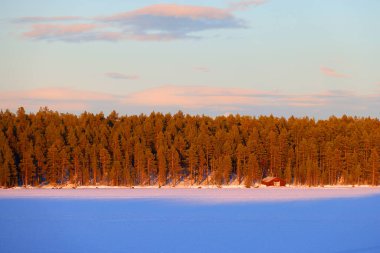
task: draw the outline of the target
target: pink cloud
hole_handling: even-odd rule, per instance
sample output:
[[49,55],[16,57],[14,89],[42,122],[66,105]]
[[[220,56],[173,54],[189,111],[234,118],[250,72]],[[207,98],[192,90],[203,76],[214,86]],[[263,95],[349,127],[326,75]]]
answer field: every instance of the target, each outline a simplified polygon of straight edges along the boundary
[[50,101],[45,102],[41,103],[36,101],[15,100],[17,101],[0,101],[0,107],[3,111],[4,110],[8,109],[12,111],[16,111],[19,107],[23,107],[28,111],[35,112],[44,107],[48,107],[50,110],[62,112],[80,112],[89,111],[94,108],[87,103],[81,102],[76,102],[54,101],[56,102]]
[[[124,103],[132,106],[149,106],[153,108],[157,106],[166,107],[172,107],[190,109],[208,109],[223,110],[227,111],[233,108],[242,110],[245,108],[257,107],[262,108],[266,107],[271,108],[298,108],[321,109],[327,107],[333,108],[339,106],[346,108],[353,107],[357,109],[368,99],[378,99],[380,95],[361,95],[345,90],[328,91],[324,92],[307,94],[291,94],[272,91],[266,91],[253,89],[227,88],[204,86],[162,86],[145,90],[128,95],[123,100]],[[355,101],[355,106],[349,105]]]
[[[197,33],[203,31],[217,29],[241,29],[246,27],[241,19],[236,18],[233,14],[234,11],[246,9],[250,6],[256,6],[264,3],[264,0],[247,0],[231,4],[231,6],[226,8],[177,4],[156,4],[130,11],[104,17],[88,18],[73,16],[39,17],[23,17],[15,20],[15,22],[22,23],[33,23],[27,32],[23,33],[24,37],[37,40],[57,41],[76,42],[101,40],[110,41],[133,40],[138,41],[168,41],[182,39],[198,39],[203,37]],[[78,21],[83,20],[88,23],[80,23],[74,24],[70,23],[58,24],[54,22]]]
[[92,24],[70,24],[66,25],[58,24],[36,24],[32,26],[32,30],[24,33],[24,36],[28,37],[33,38],[44,36],[58,36],[74,34],[78,34],[94,30],[97,26],[98,25]]
[[90,24],[85,23],[81,24],[36,24],[32,25],[31,30],[22,34],[24,37],[39,40],[56,41],[61,40],[59,41],[75,42],[96,40],[107,41],[118,41],[124,39],[125,35],[121,32],[108,31],[106,26],[99,24]]
[[166,4],[156,4],[139,9],[129,12],[118,14],[105,18],[105,20],[118,20],[137,16],[150,15],[158,16],[177,17],[187,17],[195,19],[207,18],[214,19],[222,19],[228,17],[230,17],[230,13],[226,10],[212,7],[194,6],[190,5]]
[[84,91],[75,89],[67,88],[38,88],[40,89],[35,89],[27,91],[21,92],[21,96],[27,99],[51,100],[73,100],[90,101],[94,100],[101,101],[105,101],[113,99],[113,96],[108,94],[98,92]]
[[212,7],[174,4],[156,4],[131,11],[112,15],[107,17],[100,17],[96,19],[99,22],[103,22],[113,27],[120,27],[126,34],[126,39],[145,41],[164,41],[178,39],[200,38],[192,33],[213,29],[242,28],[241,20],[236,19],[228,9],[224,9]]
[[145,105],[151,105],[172,106],[179,105],[188,108],[215,107],[221,106],[224,107],[229,107],[232,105],[262,105],[271,103],[271,96],[276,93],[267,92],[251,89],[229,88],[223,88],[203,86],[162,86],[150,89],[149,89],[129,95],[124,101],[128,104]]
[[341,78],[349,78],[350,76],[348,75],[336,72],[335,70],[327,67],[322,66],[320,69],[323,74],[330,77]]
[[2,92],[0,98],[3,100],[19,100],[17,99],[26,100],[33,100],[56,101],[72,101],[76,100],[81,101],[105,101],[112,100],[114,97],[111,95],[105,93],[86,91],[68,88],[39,88],[35,89],[18,91]]
[[200,113],[209,113],[218,115],[228,112],[253,114],[255,115],[275,113],[279,115],[290,115],[294,114],[311,116],[320,115],[328,116],[333,114],[338,115],[346,114],[365,115],[378,115],[377,109],[380,105],[380,94],[359,94],[345,90],[339,90],[305,94],[292,94],[275,91],[266,91],[254,89],[246,89],[226,87],[196,86],[161,86],[129,94],[116,95],[93,91],[68,88],[44,88],[29,90],[10,91],[0,93],[0,109],[10,109],[14,111],[20,106],[24,106],[26,110],[37,111],[41,107],[47,106],[51,109],[63,112],[72,112],[79,113],[87,110],[91,112],[108,111],[116,110],[123,113],[127,110],[134,114],[144,112],[149,114],[152,110],[164,112],[174,112],[180,109]]
[[113,106],[119,103],[120,98],[117,96],[105,93],[67,88],[39,88],[37,89],[25,90],[2,92],[0,95],[0,108],[14,110],[21,106],[33,111],[37,111],[41,107],[46,106],[53,110],[77,112],[81,111],[94,109],[100,103],[109,104]]

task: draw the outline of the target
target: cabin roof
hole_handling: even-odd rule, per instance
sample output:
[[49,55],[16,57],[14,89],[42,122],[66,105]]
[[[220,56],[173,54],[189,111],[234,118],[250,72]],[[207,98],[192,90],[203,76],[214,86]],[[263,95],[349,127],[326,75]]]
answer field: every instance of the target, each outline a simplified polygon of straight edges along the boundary
[[267,177],[261,180],[264,182],[270,182],[270,181],[278,179],[279,180],[283,180],[277,177]]

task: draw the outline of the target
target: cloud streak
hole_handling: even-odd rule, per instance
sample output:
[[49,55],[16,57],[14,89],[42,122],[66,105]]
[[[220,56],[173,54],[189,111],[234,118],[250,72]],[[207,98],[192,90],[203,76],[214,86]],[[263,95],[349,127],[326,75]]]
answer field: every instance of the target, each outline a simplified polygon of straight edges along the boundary
[[114,72],[107,72],[109,73],[105,73],[105,76],[112,79],[116,79],[129,80],[134,80],[139,79],[139,76],[135,75],[128,75],[120,73]]
[[[250,6],[256,6],[266,2],[262,0],[251,0],[233,3],[228,8],[218,8],[214,7],[176,4],[157,4],[121,13],[100,17],[91,18],[72,16],[42,17],[23,17],[13,20],[16,23],[29,25],[28,31],[23,33],[24,37],[35,40],[75,42],[104,40],[109,41],[134,40],[139,41],[166,41],[182,39],[199,39],[204,37],[199,34],[199,32],[221,29],[238,29],[245,28],[244,21],[234,16],[234,11],[246,9]],[[81,21],[81,23],[72,23],[75,21]]]
[[66,112],[80,113],[86,110],[92,112],[109,112],[115,109],[121,113],[148,113],[152,111],[173,112],[180,110],[194,114],[222,115],[227,112],[251,115],[274,114],[281,116],[307,116],[325,118],[331,115],[340,115],[344,114],[360,116],[380,116],[376,108],[380,107],[380,94],[359,94],[345,90],[332,90],[318,93],[304,94],[291,94],[280,92],[235,88],[225,88],[206,86],[161,86],[123,95],[119,95],[68,88],[50,88],[19,91],[1,92],[0,97],[0,109],[10,109],[14,111],[19,107],[24,106],[27,110],[36,111],[41,107],[47,106],[51,109]]
[[229,5],[229,11],[238,11],[245,10],[253,6],[258,6],[263,4],[267,2],[267,0],[244,0],[246,1],[242,1],[231,3]]
[[252,89],[230,88],[225,88],[205,86],[161,86],[130,94],[121,100],[123,104],[133,107],[146,108],[149,110],[156,110],[162,108],[174,108],[197,113],[201,113],[206,112],[213,115],[223,114],[226,112],[231,112],[251,115],[272,114],[276,113],[281,116],[289,116],[293,115],[300,116],[329,117],[331,114],[340,115],[344,114],[361,115],[366,116],[380,114],[375,110],[380,104],[380,94],[358,94],[345,90],[331,90],[319,93],[301,94],[292,94],[275,91],[269,91]]
[[200,66],[196,66],[198,67],[194,67],[194,70],[201,72],[207,73],[211,71],[210,70],[208,67]]
[[81,24],[34,24],[28,32],[23,33],[23,37],[36,40],[55,41],[76,42],[91,41],[95,40],[104,41],[116,41],[121,40],[124,36],[123,34],[116,32],[99,31],[100,25],[83,23]]
[[77,16],[64,16],[46,17],[37,16],[33,16],[31,17],[25,17],[19,18],[14,20],[15,23],[32,23],[51,22],[70,21],[86,20],[85,19],[85,18]]
[[253,89],[229,88],[222,88],[203,86],[161,86],[132,94],[126,97],[124,101],[126,104],[145,105],[180,106],[187,108],[221,108],[259,106],[267,106],[275,104],[281,105],[306,107],[311,106],[321,106],[325,102],[322,96],[319,97],[314,95],[297,95],[283,94],[276,92],[255,90]]
[[100,104],[105,105],[104,108],[107,108],[108,105],[113,106],[117,106],[118,102],[118,96],[105,93],[91,91],[66,88],[39,88],[37,89],[25,90],[2,92],[0,95],[0,108],[4,110],[7,109],[16,110],[18,107],[22,106],[32,111],[36,111],[41,107],[47,106],[53,110],[58,110],[64,112],[78,112],[86,110],[96,110],[96,106]]
[[147,16],[175,17],[176,18],[208,19],[223,19],[231,17],[231,15],[227,10],[212,7],[202,6],[187,5],[171,4],[157,4],[145,7],[132,11],[114,15],[109,17],[106,17],[105,20],[110,20],[114,21],[123,20],[130,18],[149,15]]
[[23,34],[25,36],[31,38],[43,38],[48,40],[51,39],[60,39],[64,40],[70,38],[77,37],[87,32],[93,31],[97,26],[94,24],[72,24],[66,25],[58,24],[60,25],[54,24],[34,24],[31,30]]
[[336,71],[333,69],[323,66],[320,69],[321,73],[325,75],[325,76],[339,78],[348,78],[351,76],[344,74],[340,73]]

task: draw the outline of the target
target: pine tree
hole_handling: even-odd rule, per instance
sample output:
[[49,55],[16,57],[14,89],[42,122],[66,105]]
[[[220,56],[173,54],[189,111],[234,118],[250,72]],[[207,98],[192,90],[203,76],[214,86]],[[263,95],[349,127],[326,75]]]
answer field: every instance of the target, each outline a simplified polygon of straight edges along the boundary
[[145,156],[146,162],[147,175],[148,181],[148,185],[151,185],[151,183],[153,176],[155,173],[155,157],[149,148],[147,149],[146,150]]
[[198,159],[196,144],[195,146],[194,144],[190,146],[188,153],[188,164],[190,177],[191,185],[195,184],[194,183],[196,173],[197,175]]
[[58,176],[59,155],[59,151],[54,143],[51,147],[49,147],[47,155],[47,166],[48,170],[47,179],[50,184],[55,185],[57,184]]
[[292,173],[291,162],[289,158],[288,160],[285,171],[285,179],[288,184],[291,184],[292,182]]
[[131,162],[129,153],[129,149],[127,149],[124,151],[125,155],[124,157],[123,172],[124,184],[130,186],[134,185],[133,184],[131,174]]
[[371,185],[373,186],[377,185],[378,177],[380,166],[380,162],[378,153],[375,147],[371,151],[371,155],[369,160],[371,165],[371,175],[372,173],[371,180]]
[[224,184],[229,184],[231,178],[232,170],[232,161],[230,155],[225,155],[223,158],[222,162],[223,172],[223,180]]
[[99,157],[101,168],[101,173],[102,183],[109,184],[109,178],[111,162],[111,158],[109,153],[107,149],[105,148],[101,148],[99,153]]
[[171,149],[170,148],[169,166],[169,173],[172,186],[174,186],[178,183],[179,179],[180,163],[179,155],[175,147],[173,145]]
[[16,181],[16,167],[15,167],[13,154],[9,146],[4,143],[3,144],[2,149],[0,153],[2,158],[1,160],[0,167],[0,186],[9,187],[15,185]]
[[167,181],[167,165],[165,153],[164,149],[161,145],[160,147],[159,145],[157,153],[158,167],[158,185],[161,186],[165,185]]
[[59,155],[60,157],[60,183],[61,185],[65,183],[66,181],[67,171],[68,173],[70,165],[69,156],[65,148],[62,148]]
[[92,174],[93,181],[93,185],[97,185],[98,179],[98,173],[99,163],[97,150],[95,146],[94,145],[91,149],[90,158],[91,162]]
[[34,174],[35,168],[32,155],[32,152],[29,147],[27,150],[22,153],[22,158],[20,163],[20,167],[21,171],[23,174],[23,185],[26,187],[30,184],[32,183],[32,175]]
[[236,164],[236,175],[238,180],[238,184],[241,184],[246,163],[246,159],[245,154],[246,153],[245,146],[241,144],[240,143],[237,147],[236,153],[237,159]]
[[252,186],[252,183],[257,181],[260,180],[261,176],[259,165],[255,154],[251,153],[253,154],[250,154],[248,159],[248,163],[245,181],[245,185],[248,189],[249,188]]

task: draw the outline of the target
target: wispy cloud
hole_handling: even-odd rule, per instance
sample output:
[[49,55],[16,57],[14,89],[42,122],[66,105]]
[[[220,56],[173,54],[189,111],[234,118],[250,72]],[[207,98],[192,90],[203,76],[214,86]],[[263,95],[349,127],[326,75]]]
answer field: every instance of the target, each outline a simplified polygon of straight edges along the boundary
[[198,66],[194,67],[194,70],[201,72],[208,73],[206,72],[210,72],[210,69],[207,67],[201,66]]
[[[246,9],[250,6],[256,6],[266,2],[262,0],[236,2],[225,8],[220,8],[205,6],[186,5],[176,4],[157,4],[121,13],[100,17],[90,18],[71,16],[43,17],[23,17],[13,20],[15,23],[24,24],[31,24],[28,31],[23,33],[25,37],[37,40],[59,41],[74,42],[103,40],[112,41],[128,40],[149,41],[163,41],[183,39],[195,39],[204,38],[198,33],[200,32],[218,29],[237,29],[245,27],[244,21],[235,17],[234,12],[238,10]],[[58,24],[55,22],[71,22],[68,24]],[[81,21],[81,23],[73,23],[73,21]]]
[[83,23],[81,24],[33,24],[31,28],[28,32],[23,33],[24,37],[37,40],[55,41],[78,42],[96,40],[110,41],[114,41],[121,40],[124,35],[120,33],[116,32],[103,31],[99,31],[100,26],[96,24],[91,24]]
[[231,28],[238,28],[242,27],[241,22],[225,10],[212,7],[205,7],[188,5],[168,4],[156,4],[132,11],[101,18],[99,20],[110,24],[123,30],[125,34],[134,35],[131,38],[135,36],[141,36],[145,38],[149,38],[153,36],[160,38],[180,39],[189,38],[198,38],[193,33],[212,29]]
[[188,5],[172,4],[155,4],[132,11],[127,12],[110,16],[105,18],[106,20],[121,21],[128,19],[132,17],[138,17],[147,15],[151,16],[172,17],[181,18],[204,19],[223,19],[227,18],[231,16],[229,12],[224,9],[217,8],[213,7],[201,6]]
[[84,19],[87,19],[82,17],[76,16],[64,16],[46,17],[36,16],[33,16],[29,17],[25,17],[14,19],[14,22],[17,23],[32,23],[51,22],[70,21],[86,20]]
[[86,110],[96,110],[97,105],[102,104],[106,109],[109,105],[114,106],[118,105],[118,96],[100,92],[67,88],[39,88],[37,89],[2,92],[0,95],[0,109],[9,109],[14,110],[21,106],[22,106],[32,111],[36,111],[41,107],[47,106],[53,110],[58,110],[64,112],[78,112]]
[[229,4],[229,8],[227,8],[231,11],[236,11],[245,10],[253,6],[258,6],[263,4],[267,2],[267,0],[244,0],[246,1],[242,1],[234,2]]
[[313,95],[306,95],[299,96],[295,95],[283,94],[277,92],[267,91],[263,91],[252,89],[230,88],[223,88],[204,86],[162,86],[150,89],[149,89],[132,94],[126,97],[124,101],[128,104],[145,105],[177,106],[181,106],[185,108],[222,108],[254,106],[266,106],[275,104],[293,106],[316,106],[323,105],[324,100]]
[[282,116],[288,116],[293,115],[300,116],[327,117],[331,115],[338,115],[347,114],[368,116],[380,114],[374,109],[380,106],[380,94],[370,94],[372,95],[358,94],[344,90],[332,90],[320,93],[302,94],[290,94],[281,92],[267,91],[251,89],[229,88],[223,88],[204,86],[162,86],[134,93],[125,97],[122,101],[129,106],[143,108],[147,108],[147,111],[152,110],[166,109],[174,108],[197,113],[207,113],[215,115],[222,114],[226,112],[240,113],[252,115],[271,114],[276,114]]
[[139,76],[135,75],[127,75],[122,73],[112,72],[107,72],[109,73],[105,73],[105,77],[106,76],[112,79],[119,79],[130,80],[134,80],[139,79]]
[[106,101],[114,98],[113,96],[105,93],[89,91],[85,91],[76,89],[66,88],[37,88],[39,89],[25,90],[27,91],[5,92],[1,95],[3,99],[21,98],[27,100],[41,100],[64,101],[71,101],[75,100],[80,101],[90,101],[94,100],[101,101]]
[[23,106],[28,110],[35,111],[44,106],[63,112],[72,112],[79,113],[85,110],[93,112],[117,110],[121,113],[148,113],[152,111],[173,112],[180,110],[191,113],[203,113],[211,115],[220,115],[226,112],[246,114],[251,115],[274,114],[281,116],[287,116],[294,115],[298,116],[327,117],[331,115],[338,115],[347,114],[361,116],[380,116],[377,109],[380,105],[380,93],[372,94],[359,94],[345,90],[332,90],[318,93],[300,94],[292,94],[276,91],[266,91],[253,89],[227,88],[204,86],[160,86],[128,94],[120,95],[68,88],[50,88],[21,91],[1,92],[0,97],[0,109],[10,109],[15,111],[18,107]]
[[340,73],[331,68],[323,66],[320,69],[322,74],[324,74],[326,76],[338,78],[348,78],[351,76],[344,74]]

